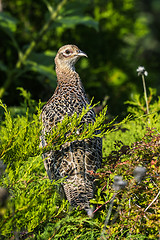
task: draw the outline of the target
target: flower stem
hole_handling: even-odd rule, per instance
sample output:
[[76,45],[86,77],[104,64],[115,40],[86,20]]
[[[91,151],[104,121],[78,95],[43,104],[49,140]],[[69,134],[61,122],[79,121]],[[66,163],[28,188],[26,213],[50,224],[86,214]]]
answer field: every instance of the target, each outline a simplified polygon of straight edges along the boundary
[[144,91],[144,95],[146,104],[147,112],[147,116],[149,113],[149,108],[148,104],[147,93],[146,88],[144,75],[142,73],[142,79]]

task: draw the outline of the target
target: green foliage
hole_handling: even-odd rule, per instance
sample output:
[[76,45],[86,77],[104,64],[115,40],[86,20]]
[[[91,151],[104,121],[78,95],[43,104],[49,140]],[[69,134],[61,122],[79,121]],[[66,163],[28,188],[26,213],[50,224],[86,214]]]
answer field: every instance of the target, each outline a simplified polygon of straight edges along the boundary
[[[16,231],[26,229],[30,232],[35,229],[40,222],[43,223],[46,219],[50,219],[54,215],[58,215],[62,209],[58,208],[59,202],[58,204],[57,195],[55,189],[56,183],[52,183],[46,178],[43,167],[41,157],[35,157],[33,158],[28,158],[28,161],[25,161],[22,166],[17,163],[14,171],[12,167],[8,167],[6,171],[6,178],[3,179],[4,186],[8,188],[11,194],[10,199],[8,204],[8,208],[2,222],[1,228],[2,234],[8,236],[16,229]],[[64,202],[61,207],[62,208]]]
[[[155,90],[150,89],[149,103],[150,113],[148,116],[145,115],[146,111],[144,99],[139,96],[135,96],[134,102],[128,101],[129,105],[128,110],[132,115],[132,119],[123,125],[123,127],[113,133],[113,132],[104,138],[104,167],[99,174],[102,184],[103,193],[99,192],[96,199],[92,202],[98,203],[100,209],[103,209],[107,205],[107,210],[108,212],[112,202],[111,200],[114,196],[114,202],[110,218],[110,222],[105,226],[104,239],[109,239],[113,235],[113,239],[159,239],[159,219],[160,215],[159,208],[159,176],[160,168],[159,161],[160,141],[159,143],[160,135],[160,128],[159,123],[160,119],[159,112],[159,100],[154,100]],[[115,175],[123,176],[124,179],[128,181],[128,185],[125,190],[121,190],[114,195],[111,184]],[[136,181],[133,177],[133,172],[136,166],[144,166],[147,170],[147,176],[140,182],[136,183]]]
[[[160,167],[159,162],[160,140],[159,117],[158,113],[159,109],[159,101],[153,99],[150,94],[150,116],[144,116],[145,110],[141,112],[145,104],[143,101],[134,101],[134,105],[130,102],[128,103],[134,107],[128,109],[132,115],[120,124],[111,123],[105,124],[106,118],[106,106],[103,110],[96,118],[95,124],[91,124],[84,126],[83,131],[79,131],[84,114],[94,106],[89,105],[79,116],[75,114],[71,117],[66,116],[61,124],[54,128],[51,134],[45,136],[50,140],[48,146],[44,149],[39,148],[41,127],[40,114],[41,102],[33,113],[33,107],[34,103],[30,94],[23,89],[20,89],[22,94],[25,99],[23,105],[27,111],[25,115],[11,115],[6,106],[1,102],[0,104],[4,112],[4,116],[0,131],[1,144],[0,155],[1,159],[7,166],[5,172],[0,180],[0,185],[8,189],[10,195],[6,209],[0,212],[3,215],[0,220],[1,232],[1,237],[8,239],[15,237],[22,239],[96,239],[158,239],[159,235],[159,183]],[[78,209],[70,209],[69,203],[59,196],[59,187],[62,180],[50,182],[45,171],[41,155],[43,151],[47,151],[51,149],[59,149],[59,146],[67,141],[81,140],[85,138],[93,137],[95,130],[103,130],[95,136],[105,136],[103,139],[103,166],[96,175],[98,178],[98,185],[97,192],[91,202],[95,207],[95,215],[93,219],[88,218],[85,212]],[[120,175],[129,183],[124,189],[114,190],[112,186],[115,175]],[[133,176],[133,172],[136,166],[142,166],[147,169],[147,173],[140,183]],[[152,113],[151,109],[155,109]],[[30,112],[30,105],[32,109]]]
[[149,88],[150,92],[148,99],[150,114],[146,116],[146,109],[145,102],[144,98],[139,96],[139,94],[134,96],[132,101],[127,101],[124,103],[128,105],[128,106],[127,110],[129,114],[131,114],[130,120],[124,123],[126,124],[122,124],[119,130],[112,133],[110,133],[109,138],[107,136],[104,142],[104,149],[109,149],[109,151],[104,151],[104,157],[108,156],[109,155],[111,151],[115,149],[115,142],[117,142],[122,141],[124,145],[128,145],[130,146],[135,142],[139,141],[143,137],[146,132],[146,127],[158,129],[156,130],[160,132],[160,124],[159,126],[160,116],[159,114],[160,110],[160,98],[156,96],[156,91],[157,90]]
[[80,0],[47,0],[34,1],[28,0],[15,0],[13,1],[2,1],[3,10],[0,14],[1,47],[0,52],[1,59],[0,64],[1,77],[0,96],[8,106],[19,106],[20,101],[19,96],[16,91],[16,87],[22,87],[31,92],[34,99],[45,101],[51,96],[56,85],[56,80],[54,68],[54,58],[58,48],[65,44],[72,43],[77,45],[88,54],[89,58],[80,60],[78,69],[86,90],[90,97],[95,96],[95,101],[102,101],[107,95],[109,100],[109,111],[113,116],[122,113],[125,117],[126,111],[123,102],[131,98],[132,94],[142,92],[142,86],[141,82],[136,75],[136,69],[140,64],[144,65],[149,72],[149,77],[148,81],[152,87],[157,87],[158,95],[160,91],[158,81],[159,77],[159,67],[157,63],[159,60],[159,38],[157,29],[159,21],[159,4],[157,0],[147,2],[143,0],[141,2],[133,0],[121,0],[117,1],[111,0],[97,0],[93,1],[89,0],[84,1]]
[[[39,85],[43,85],[44,82],[48,82],[50,86],[55,88],[55,84],[56,80],[55,76],[55,72],[53,69],[53,58],[55,55],[55,51],[52,51],[52,43],[48,48],[44,50],[44,46],[48,45],[46,39],[50,38],[50,33],[55,31],[58,35],[62,32],[64,32],[66,28],[75,28],[76,25],[80,24],[98,30],[98,23],[90,16],[84,15],[84,10],[88,2],[83,3],[82,1],[69,1],[63,0],[58,2],[48,1],[44,1],[41,5],[38,3],[31,4],[30,8],[37,8],[36,16],[40,18],[41,26],[41,30],[36,27],[37,21],[28,22],[28,18],[24,13],[23,18],[26,22],[25,26],[22,26],[20,22],[16,18],[11,16],[7,13],[0,13],[0,25],[2,29],[8,36],[4,35],[10,43],[10,46],[7,47],[7,59],[11,64],[7,66],[2,61],[0,65],[1,70],[5,72],[5,80],[3,85],[0,89],[0,99],[6,94],[6,90],[12,85],[13,79],[16,86],[20,86],[20,79],[22,78],[27,79],[29,72],[32,76],[37,76],[35,80]],[[20,11],[23,9],[23,5],[20,0],[16,2]],[[40,13],[45,10],[44,18],[41,23],[42,17]],[[26,45],[25,41],[33,38],[31,42]],[[22,27],[25,34],[21,35],[21,31],[18,30]],[[17,13],[17,17],[21,18],[22,16]],[[13,53],[15,57],[12,59],[10,58]],[[12,4],[9,4],[9,8],[13,8]],[[38,42],[40,47],[37,48]],[[38,28],[39,26],[39,20],[38,22]],[[37,31],[35,33],[35,27]],[[22,43],[20,40],[21,37]]]
[[[1,238],[8,239],[88,239],[159,239],[159,220],[160,216],[159,205],[159,182],[160,168],[159,164],[160,138],[160,114],[160,98],[155,98],[155,90],[150,89],[150,95],[148,99],[150,114],[146,115],[145,101],[138,92],[142,92],[142,83],[136,75],[137,63],[144,65],[149,72],[150,85],[156,87],[159,94],[159,45],[159,4],[158,0],[148,1],[122,0],[116,1],[110,0],[80,1],[76,0],[48,1],[15,0],[5,2],[0,17],[1,47],[0,52],[1,58],[0,63],[1,79],[0,96],[9,107],[0,102],[0,121],[0,157],[7,167],[0,181],[0,185],[8,190],[10,195],[6,209],[0,207],[0,216]],[[78,63],[80,67],[79,72],[88,93],[97,100],[109,99],[110,111],[113,115],[117,114],[126,115],[126,109],[121,103],[127,99],[128,111],[131,115],[120,124],[110,123],[106,124],[106,107],[96,118],[96,123],[84,126],[83,131],[78,131],[84,114],[89,110],[90,106],[79,116],[75,113],[70,119],[67,115],[62,123],[53,129],[52,133],[47,135],[50,144],[44,149],[39,148],[41,127],[40,115],[42,104],[31,99],[31,92],[34,99],[48,100],[56,85],[56,77],[53,68],[53,59],[59,47],[67,43],[72,43],[77,45],[88,54],[89,60],[83,59]],[[95,197],[90,203],[95,205],[95,215],[93,219],[89,219],[84,212],[77,209],[70,209],[68,202],[61,198],[58,190],[60,181],[49,182],[46,174],[41,156],[42,152],[52,149],[59,149],[60,145],[68,141],[81,140],[85,138],[94,137],[95,129],[103,131],[98,136],[103,136],[103,167],[97,174],[98,187]],[[127,187],[116,192],[112,187],[115,175],[121,175],[128,183]],[[136,182],[132,172],[138,165],[147,168],[147,173],[141,182]],[[21,97],[25,98],[21,104]],[[21,96],[16,91],[17,87]]]
[[[42,149],[39,147],[40,143],[41,124],[40,117],[40,110],[41,104],[36,108],[37,113],[30,113],[29,108],[25,115],[12,117],[6,106],[0,100],[0,105],[4,110],[4,120],[1,125],[1,129],[0,133],[1,139],[1,143],[0,156],[2,160],[8,166],[2,179],[1,180],[1,185],[9,190],[10,197],[6,211],[0,224],[2,235],[9,237],[11,237],[14,231],[18,231],[20,235],[23,234],[23,231],[31,232],[45,222],[50,220],[54,221],[59,215],[68,214],[68,202],[60,199],[56,189],[58,188],[59,183],[64,180],[50,182],[47,177],[44,168],[41,156],[42,152],[52,149],[59,149],[62,144],[69,141],[80,140],[94,136],[94,131],[101,129],[104,132],[101,126],[106,117],[106,106],[100,115],[96,119],[95,123],[84,126],[83,130],[78,135],[77,131],[81,126],[81,122],[84,115],[92,108],[90,104],[82,112],[79,116],[76,113],[71,117],[66,116],[63,121],[54,128],[51,134],[47,135],[48,140],[48,144],[46,148]],[[32,96],[23,89],[21,89],[21,94],[25,99],[24,106],[32,105],[33,101],[29,98]],[[66,217],[66,222],[72,222],[72,218],[68,220]],[[77,221],[79,225],[79,216]],[[62,234],[65,229],[59,234]],[[99,133],[97,136],[101,136]]]
[[[106,202],[109,208],[112,196],[114,196],[110,193],[114,191],[111,188],[111,183],[115,175],[122,175],[124,179],[128,181],[128,185],[125,190],[118,191],[115,196],[113,205],[112,212],[109,223],[106,227],[105,235],[105,239],[110,239],[107,235],[111,236],[112,234],[118,232],[114,239],[119,239],[119,236],[127,237],[127,235],[130,240],[130,235],[133,235],[133,239],[137,239],[136,234],[143,234],[147,236],[147,239],[158,239],[159,233],[159,217],[160,217],[158,200],[159,194],[159,177],[160,167],[158,159],[159,158],[160,144],[159,145],[160,134],[156,130],[152,130],[148,129],[145,135],[142,140],[134,143],[131,147],[125,145],[124,146],[122,142],[117,144],[117,150],[112,151],[109,156],[105,160],[105,167],[99,175],[102,180],[102,187],[104,184],[104,179],[107,179],[110,175],[110,180],[109,189],[104,188],[103,193],[101,193],[101,209],[103,209],[105,205],[106,200],[110,200]],[[137,182],[133,177],[133,171],[136,166],[144,166],[147,170],[147,174],[145,178],[141,182]]]

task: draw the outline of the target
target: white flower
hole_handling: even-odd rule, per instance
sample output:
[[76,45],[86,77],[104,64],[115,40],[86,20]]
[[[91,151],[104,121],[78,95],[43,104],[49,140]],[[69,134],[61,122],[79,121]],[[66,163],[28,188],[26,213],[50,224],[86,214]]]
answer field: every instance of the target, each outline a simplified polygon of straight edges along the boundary
[[114,177],[114,181],[113,186],[114,190],[117,191],[126,187],[127,183],[127,181],[123,181],[122,176],[118,176],[118,175]]
[[79,129],[78,131],[77,129],[76,134],[79,135],[80,133]]
[[134,177],[135,178],[137,182],[141,182],[143,178],[146,174],[146,168],[144,167],[138,166],[134,169],[133,173]]
[[138,76],[141,75],[149,76],[148,75],[148,73],[143,66],[139,66],[136,71],[138,72]]
[[86,208],[87,215],[91,218],[95,217],[94,216],[93,209],[91,208],[87,209]]

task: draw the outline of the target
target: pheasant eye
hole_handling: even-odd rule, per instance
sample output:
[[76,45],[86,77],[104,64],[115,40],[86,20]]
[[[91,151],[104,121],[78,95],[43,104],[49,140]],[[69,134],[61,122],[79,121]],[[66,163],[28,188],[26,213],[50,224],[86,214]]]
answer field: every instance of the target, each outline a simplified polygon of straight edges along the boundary
[[66,54],[70,54],[71,52],[68,50],[65,51]]
[[67,50],[64,51],[63,54],[64,57],[69,57],[73,52],[72,51],[67,49]]

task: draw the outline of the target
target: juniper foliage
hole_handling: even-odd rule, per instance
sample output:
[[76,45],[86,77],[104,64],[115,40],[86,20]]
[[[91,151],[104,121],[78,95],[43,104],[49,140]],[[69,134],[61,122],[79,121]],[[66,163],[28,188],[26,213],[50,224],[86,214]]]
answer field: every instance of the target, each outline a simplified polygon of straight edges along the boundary
[[[44,223],[46,220],[55,219],[65,210],[66,214],[68,211],[68,202],[60,199],[56,189],[62,180],[50,182],[47,177],[46,174],[41,156],[43,152],[53,149],[58,150],[62,144],[78,139],[82,140],[86,138],[99,137],[108,132],[102,125],[106,118],[107,107],[97,116],[94,124],[84,125],[80,134],[77,134],[77,130],[81,128],[81,121],[84,115],[95,106],[88,105],[86,109],[84,109],[80,115],[76,113],[71,117],[66,116],[63,121],[56,126],[50,134],[46,135],[48,145],[43,149],[39,147],[40,143],[40,137],[42,126],[40,118],[41,110],[41,104],[40,102],[36,110],[37,113],[30,114],[28,108],[25,115],[12,117],[6,106],[0,100],[0,105],[4,110],[4,119],[1,125],[0,135],[1,139],[1,144],[0,155],[1,159],[7,166],[5,173],[1,179],[1,185],[9,190],[10,197],[6,211],[0,224],[2,233],[8,237],[12,236],[15,229],[19,234],[24,232],[22,231],[32,232],[37,227]],[[101,130],[101,133],[94,135],[95,130]],[[24,91],[22,92],[25,97],[25,103],[28,96]]]
[[[35,102],[29,100],[30,96],[24,91],[21,93],[28,98],[23,105],[26,113],[21,115],[11,114],[6,105],[0,102],[1,109],[4,113],[2,119],[0,131],[1,146],[0,153],[1,160],[6,165],[6,169],[0,179],[0,185],[8,190],[9,196],[7,207],[0,208],[0,217],[1,237],[5,239],[66,239],[152,239],[158,239],[159,235],[159,177],[160,172],[159,157],[160,146],[159,144],[160,132],[159,122],[160,118],[159,113],[159,100],[153,100],[153,95],[150,105],[149,123],[147,115],[139,109],[139,104],[145,108],[142,101],[133,101],[137,104],[130,103],[129,111],[131,115],[118,125],[113,121],[106,123],[106,115],[107,107],[97,116],[94,124],[84,125],[82,131],[78,131],[81,127],[81,121],[84,115],[94,106],[88,105],[79,116],[76,113],[71,117],[66,116],[63,121],[52,132],[46,136],[48,143],[47,147],[43,149],[39,147],[41,129],[42,125],[40,119],[42,103],[38,104],[34,111]],[[51,149],[59,149],[60,145],[66,142],[94,137],[103,137],[103,167],[96,175],[98,182],[97,192],[91,202],[95,207],[95,215],[93,219],[88,218],[85,212],[75,209],[71,210],[69,204],[65,199],[61,199],[58,192],[59,184],[66,179],[50,182],[46,174],[41,156],[42,153]],[[141,182],[137,183],[133,175],[133,171],[138,166],[145,167],[147,171],[146,176],[142,178]],[[112,188],[114,179],[116,175],[121,175],[128,185],[122,189],[116,190]],[[95,136],[95,130],[101,130],[101,133]]]

